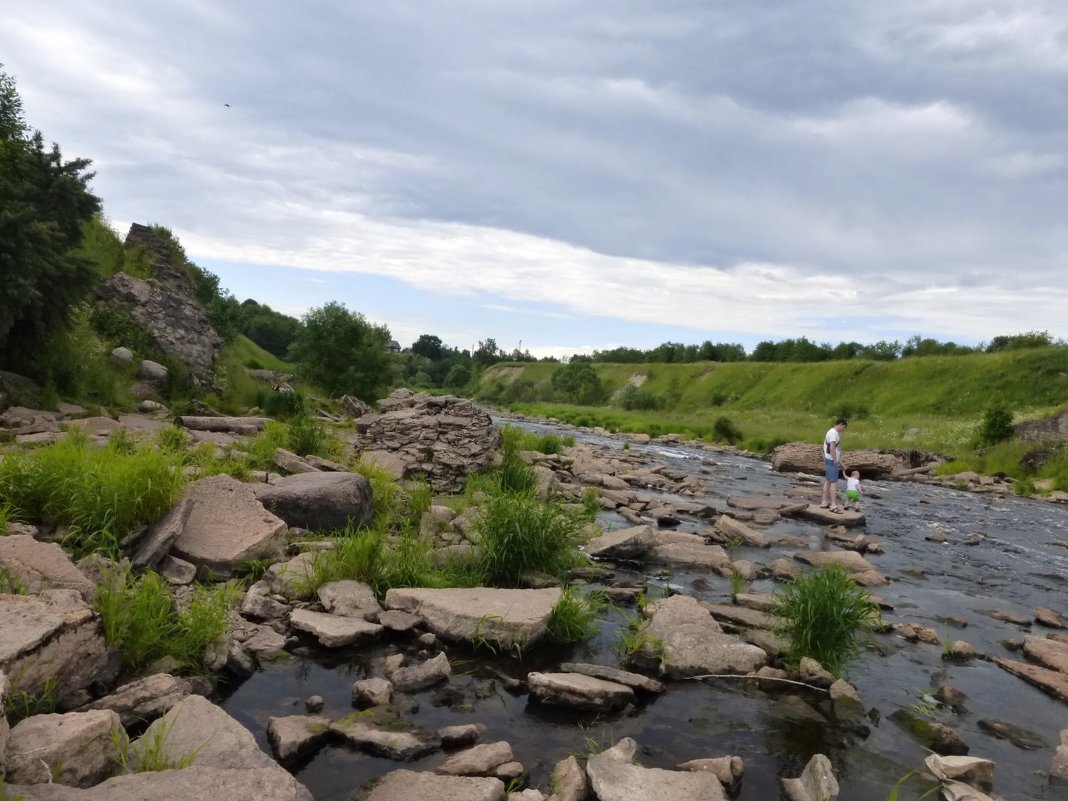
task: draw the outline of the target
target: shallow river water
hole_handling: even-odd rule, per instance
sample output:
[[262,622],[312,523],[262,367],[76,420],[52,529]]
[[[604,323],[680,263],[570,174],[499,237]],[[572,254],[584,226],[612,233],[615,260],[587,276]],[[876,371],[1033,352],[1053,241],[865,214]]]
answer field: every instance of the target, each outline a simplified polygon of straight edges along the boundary
[[[942,647],[908,642],[889,634],[873,635],[870,648],[846,670],[866,706],[879,712],[867,736],[801,715],[777,693],[750,688],[746,681],[679,681],[629,714],[603,717],[529,703],[525,693],[507,690],[505,676],[523,678],[531,670],[553,670],[562,660],[620,665],[612,647],[631,610],[613,610],[596,639],[571,648],[533,648],[521,661],[449,645],[454,674],[446,691],[432,688],[413,695],[419,709],[408,717],[424,728],[479,721],[489,727],[483,741],[507,740],[528,772],[529,784],[548,792],[551,766],[569,754],[584,755],[628,736],[638,741],[640,765],[669,768],[691,758],[726,755],[742,756],[746,767],[739,800],[768,801],[779,798],[778,778],[797,775],[814,753],[827,753],[839,774],[842,801],[884,801],[899,778],[921,767],[928,752],[888,718],[896,710],[922,705],[921,696],[945,683],[966,694],[963,711],[936,710],[932,717],[958,730],[974,755],[996,760],[994,792],[1009,800],[1068,799],[1068,788],[1050,786],[1046,776],[1060,731],[1068,726],[1068,707],[983,659],[960,665],[942,661]],[[883,615],[887,622],[914,622],[934,628],[942,638],[967,640],[985,655],[1022,659],[1001,644],[1029,632],[984,614],[996,608],[1031,616],[1038,605],[1068,613],[1068,507],[1023,498],[976,494],[916,483],[866,482],[865,528],[856,530],[883,544],[885,553],[867,557],[892,582],[877,593],[895,607]],[[351,710],[351,684],[373,674],[382,657],[407,645],[389,641],[349,651],[312,650],[270,667],[227,689],[223,707],[252,730],[265,750],[268,717],[303,713],[303,700],[317,693],[327,701],[323,714],[339,718]],[[691,473],[712,462],[713,496],[687,500],[724,508],[728,496],[763,495],[779,497],[798,483],[759,460],[654,443],[630,449]],[[397,768],[431,769],[445,758],[440,752],[404,765],[332,743],[293,771],[319,801],[361,799],[368,781]],[[669,585],[673,590],[716,602],[729,602],[730,581],[703,571],[650,569],[649,573],[618,577]],[[783,520],[762,529],[773,543],[770,549],[736,548],[732,557],[763,565],[798,551],[773,542],[786,535],[806,540],[813,549],[825,548],[821,525],[798,520]],[[1030,751],[984,733],[979,720],[1006,721],[1039,736],[1046,746]],[[900,799],[916,799],[932,786],[914,777],[903,784]],[[622,441],[578,433],[577,439],[619,449]],[[613,513],[604,513],[600,522],[613,529],[629,525]],[[752,591],[773,591],[775,582],[766,579],[752,584]],[[677,530],[693,530],[709,523],[686,519]],[[926,534],[944,532],[946,544],[925,541]],[[535,431],[576,432],[523,422]],[[983,535],[979,545],[962,544],[972,534]]]

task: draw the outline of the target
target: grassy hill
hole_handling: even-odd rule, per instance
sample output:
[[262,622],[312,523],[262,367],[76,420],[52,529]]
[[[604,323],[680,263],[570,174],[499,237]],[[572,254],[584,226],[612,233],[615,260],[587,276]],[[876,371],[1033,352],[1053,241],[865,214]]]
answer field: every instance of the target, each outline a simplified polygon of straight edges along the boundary
[[[605,405],[593,407],[555,403],[551,376],[563,366],[549,363],[496,365],[481,375],[476,393],[483,400],[503,402],[519,411],[558,417],[577,424],[602,425],[624,431],[676,432],[712,438],[716,420],[726,416],[756,449],[764,449],[776,441],[819,438],[835,416],[849,417],[848,447],[913,447],[952,452],[968,445],[984,411],[998,404],[1012,411],[1018,421],[1046,416],[1068,404],[1068,349],[1051,347],[993,353],[880,361],[851,360],[802,364],[786,363],[592,364],[609,399]],[[629,383],[639,383],[643,392],[660,402],[658,410],[626,411],[618,406],[619,392]]]

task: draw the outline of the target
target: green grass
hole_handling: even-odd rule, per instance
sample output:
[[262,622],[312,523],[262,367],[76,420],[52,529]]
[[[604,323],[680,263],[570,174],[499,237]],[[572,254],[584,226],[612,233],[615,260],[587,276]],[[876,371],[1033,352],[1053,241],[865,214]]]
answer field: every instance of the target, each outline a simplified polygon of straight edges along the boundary
[[806,572],[778,589],[770,612],[780,620],[775,632],[788,643],[788,658],[794,665],[804,657],[811,657],[836,676],[841,676],[846,665],[860,653],[862,634],[878,621],[879,608],[869,593],[855,583],[850,575],[836,565]]
[[660,639],[649,634],[647,622],[639,615],[628,616],[627,625],[618,630],[613,648],[624,662],[641,652],[654,656],[659,656],[663,651],[663,644]]
[[112,557],[120,556],[122,539],[161,516],[180,498],[186,479],[175,456],[148,445],[135,445],[127,438],[117,435],[105,448],[93,448],[81,432],[73,431],[55,443],[32,451],[10,454],[0,462],[0,494],[20,517],[69,527],[65,545],[79,555],[98,551]]
[[583,597],[570,587],[565,587],[562,591],[560,598],[553,608],[547,626],[547,633],[550,640],[557,643],[567,644],[585,641],[596,635],[603,621],[601,616],[610,603],[603,592],[594,591]]
[[0,594],[23,595],[27,592],[25,585],[16,577],[11,574],[6,566],[0,564]]
[[159,575],[150,571],[135,577],[128,571],[118,571],[99,585],[92,605],[101,618],[103,630],[107,643],[122,650],[124,663],[130,670],[138,670],[164,656],[174,657],[185,669],[197,670],[201,668],[205,648],[227,630],[229,608],[237,601],[238,591],[232,584],[213,587],[198,586],[190,603],[183,610],[176,607],[167,582]]
[[0,777],[0,801],[24,801],[25,796],[21,794],[14,794],[6,789],[5,781],[3,777]]
[[568,435],[563,436],[552,434],[539,435],[517,426],[505,425],[502,429],[503,444],[501,449],[507,454],[516,454],[522,451],[536,451],[545,454],[556,454],[575,444],[575,437]]
[[59,683],[55,677],[49,677],[38,692],[32,693],[22,689],[11,689],[6,700],[4,712],[12,725],[19,721],[34,715],[54,713],[56,709],[56,692]]
[[197,749],[177,757],[170,755],[169,737],[175,723],[175,718],[162,719],[151,726],[140,739],[132,743],[122,726],[113,727],[109,733],[109,737],[117,753],[116,761],[121,774],[152,772],[184,769],[193,765],[199,752],[210,739],[210,735]]

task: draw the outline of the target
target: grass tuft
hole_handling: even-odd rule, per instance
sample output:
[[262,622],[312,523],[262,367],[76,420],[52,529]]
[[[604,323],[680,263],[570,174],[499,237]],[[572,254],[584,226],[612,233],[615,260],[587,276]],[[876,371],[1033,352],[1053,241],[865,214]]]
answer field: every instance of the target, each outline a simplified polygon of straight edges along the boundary
[[603,622],[601,616],[611,603],[603,592],[595,591],[582,598],[572,587],[565,587],[552,611],[548,622],[547,631],[550,640],[562,644],[581,642],[590,639],[597,634]]

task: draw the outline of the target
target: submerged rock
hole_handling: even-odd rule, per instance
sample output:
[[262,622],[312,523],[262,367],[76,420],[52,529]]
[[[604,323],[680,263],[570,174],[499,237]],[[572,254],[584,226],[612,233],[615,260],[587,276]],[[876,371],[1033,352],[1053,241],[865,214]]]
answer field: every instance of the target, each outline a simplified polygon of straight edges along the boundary
[[329,733],[330,719],[316,715],[293,715],[295,716],[273,717],[268,718],[268,737],[273,753],[280,762],[294,761],[315,752],[324,744]]
[[385,720],[369,713],[355,713],[330,724],[330,730],[352,744],[371,753],[397,760],[412,760],[436,750],[440,747],[440,741],[436,734],[410,726],[396,719]]

